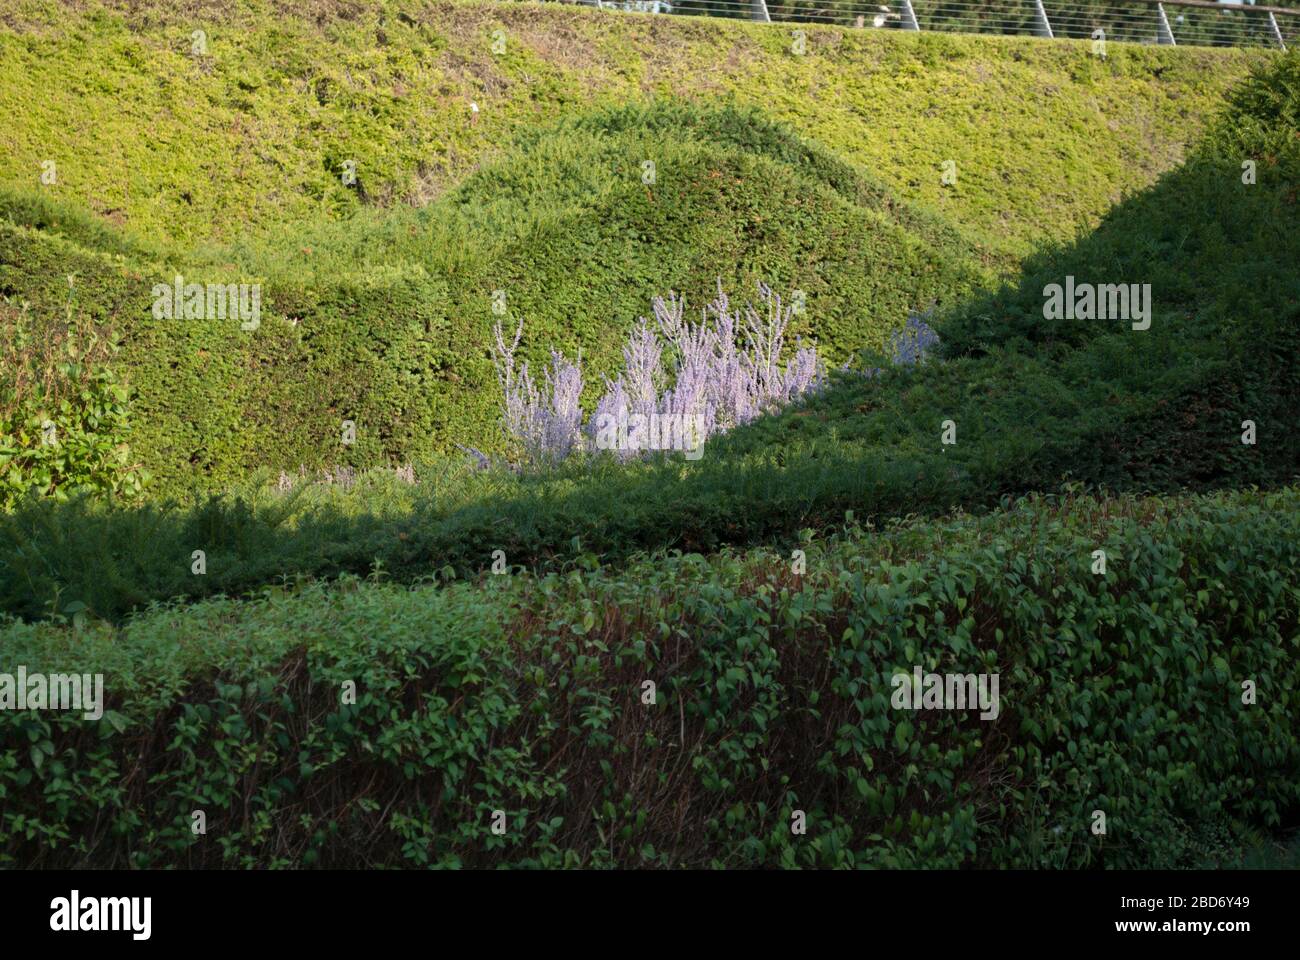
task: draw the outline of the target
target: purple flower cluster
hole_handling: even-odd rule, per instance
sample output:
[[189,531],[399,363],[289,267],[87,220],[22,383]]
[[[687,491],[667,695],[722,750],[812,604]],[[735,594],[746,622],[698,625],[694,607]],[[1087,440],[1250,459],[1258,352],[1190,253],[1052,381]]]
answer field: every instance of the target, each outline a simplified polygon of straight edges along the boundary
[[535,464],[557,463],[569,455],[579,444],[582,413],[579,403],[583,386],[580,352],[576,363],[570,361],[559,351],[552,349],[550,364],[544,372],[544,381],[540,389],[532,377],[526,360],[516,368],[515,353],[522,336],[523,324],[522,319],[508,348],[499,321],[494,326],[495,345],[494,364],[503,393],[505,426],[508,434],[519,443],[526,457]]
[[[522,336],[522,320],[508,345],[499,320],[494,326],[494,362],[504,401],[504,426],[527,460],[538,465],[555,464],[577,450],[595,450],[598,425],[626,421],[629,416],[676,415],[701,418],[705,439],[777,410],[826,384],[826,369],[814,348],[796,342],[792,357],[784,361],[787,328],[796,310],[765,284],[758,284],[759,306],[747,302],[741,310],[733,309],[719,281],[717,296],[703,308],[699,322],[687,320],[685,302],[675,294],[653,299],[653,321],[642,317],[623,348],[623,371],[615,380],[607,377],[593,416],[584,430],[580,403],[583,387],[580,355],[575,363],[554,349],[540,386],[533,380],[526,361],[516,365],[515,354]],[[921,315],[912,315],[887,346],[891,363],[896,366],[921,363],[939,339]],[[624,459],[638,455],[636,451],[619,449],[614,454]]]
[[[578,449],[593,449],[596,424],[633,415],[672,414],[702,418],[704,439],[745,423],[764,413],[774,411],[826,383],[826,372],[814,348],[796,343],[793,355],[783,362],[787,329],[796,309],[763,283],[758,285],[759,307],[746,303],[742,310],[734,310],[720,282],[716,298],[703,309],[699,322],[687,320],[684,300],[674,295],[653,300],[653,321],[642,317],[623,348],[623,372],[615,379],[605,378],[605,389],[584,432],[579,402],[583,386],[580,355],[576,364],[554,349],[541,386],[535,382],[525,361],[516,365],[515,354],[522,335],[522,321],[508,345],[499,322],[494,327],[496,372],[503,392],[505,429],[530,461],[540,464],[556,463]],[[634,451],[617,451],[620,457],[634,456]]]
[[939,342],[938,334],[929,326],[923,317],[930,316],[928,312],[924,314],[914,314],[910,315],[904,328],[892,336],[887,348],[889,361],[896,366],[909,366],[924,362],[928,354]]

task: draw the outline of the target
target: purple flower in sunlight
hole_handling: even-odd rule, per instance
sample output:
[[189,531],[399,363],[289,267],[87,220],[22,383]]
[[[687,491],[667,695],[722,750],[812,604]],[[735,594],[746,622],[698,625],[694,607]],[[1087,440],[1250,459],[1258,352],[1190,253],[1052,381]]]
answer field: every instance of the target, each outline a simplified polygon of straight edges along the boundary
[[515,353],[522,335],[523,323],[519,324],[511,344],[507,346],[498,320],[494,328],[495,345],[494,364],[503,393],[505,426],[509,435],[519,443],[530,460],[537,462],[557,462],[571,453],[578,442],[581,423],[580,399],[583,385],[580,353],[576,363],[568,360],[560,351],[552,350],[550,363],[544,373],[544,381],[541,388],[533,381],[527,361],[516,366]]
[[[610,425],[629,422],[678,424],[689,418],[706,439],[781,408],[826,386],[826,369],[815,348],[796,342],[793,354],[786,359],[786,332],[796,310],[765,284],[758,283],[758,306],[749,303],[735,311],[719,280],[717,295],[702,309],[699,321],[687,320],[684,301],[674,294],[652,300],[652,320],[641,318],[623,348],[623,372],[615,379],[606,378],[591,421],[583,428],[580,402],[583,386],[580,355],[575,363],[554,349],[541,386],[534,382],[526,362],[516,365],[515,354],[522,336],[522,320],[508,346],[499,319],[494,327],[494,364],[503,394],[504,429],[532,464],[557,463],[575,451],[609,448],[597,441]],[[913,315],[887,346],[894,366],[921,363],[939,339],[922,317]],[[629,459],[648,447],[619,445],[612,450],[621,459]]]

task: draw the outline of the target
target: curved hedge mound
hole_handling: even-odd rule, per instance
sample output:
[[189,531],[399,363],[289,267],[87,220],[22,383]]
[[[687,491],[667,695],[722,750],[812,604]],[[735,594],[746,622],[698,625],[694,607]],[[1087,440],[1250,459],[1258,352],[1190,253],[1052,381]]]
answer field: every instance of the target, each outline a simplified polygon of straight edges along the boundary
[[[870,518],[993,506],[1003,497],[1077,481],[1132,492],[1287,484],[1300,472],[1300,435],[1292,428],[1300,394],[1300,234],[1295,183],[1300,182],[1299,53],[1291,52],[1245,83],[1184,168],[1120,206],[1094,234],[1035,259],[1021,282],[963,304],[939,319],[947,360],[849,380],[783,415],[762,418],[710,443],[699,462],[661,461],[616,466],[582,463],[545,476],[484,475],[471,481],[436,464],[418,472],[420,486],[390,492],[252,503],[240,495],[196,505],[160,505],[140,512],[117,504],[26,504],[0,519],[0,609],[32,618],[69,602],[84,603],[98,616],[118,618],[151,600],[247,591],[282,576],[367,573],[375,566],[409,581],[449,565],[463,574],[484,569],[498,548],[514,563],[542,568],[590,550],[608,561],[659,548],[698,550],[775,541],[836,521],[848,509]],[[1151,328],[1137,332],[1125,321],[1049,321],[1043,318],[1043,286],[1069,275],[1099,283],[1152,283]],[[186,356],[170,376],[217,393],[221,382],[194,377],[203,358]],[[197,548],[222,559],[203,577],[192,576],[187,558]],[[414,320],[402,325],[411,343],[445,343]],[[183,435],[209,408],[177,411],[170,422]],[[334,392],[355,388],[331,367],[316,389]],[[274,422],[278,411],[254,406],[243,431]],[[342,323],[363,358],[383,346]],[[835,167],[807,163],[828,191],[839,183]],[[265,427],[256,441],[281,452],[288,439]],[[362,388],[387,368],[377,361],[356,371]],[[1242,183],[1242,160],[1258,157],[1256,183]],[[957,443],[940,442],[947,418],[957,425]],[[334,440],[316,420],[307,421],[326,445]],[[1243,443],[1245,421],[1253,421],[1255,443]],[[761,147],[765,155],[785,149],[778,138]],[[236,392],[258,380],[230,380]]]
[[[784,291],[803,290],[807,306],[791,333],[816,337],[832,362],[882,341],[914,308],[968,294],[987,276],[963,236],[929,216],[912,211],[883,187],[753,111],[664,106],[607,110],[532,134],[429,208],[296,229],[265,243],[250,240],[197,261],[159,251],[155,256],[55,204],[11,196],[8,224],[0,224],[0,291],[26,298],[52,323],[68,304],[115,330],[122,349],[117,359],[135,392],[131,447],[165,493],[193,484],[227,484],[258,468],[362,467],[422,458],[458,443],[491,449],[498,440],[499,396],[488,352],[495,294],[504,294],[508,321],[526,318],[526,352],[541,360],[553,344],[584,354],[592,376],[613,370],[629,324],[649,311],[651,297],[675,288],[702,305],[720,278],[730,290],[750,290],[759,278]],[[261,326],[246,333],[237,321],[153,317],[153,285],[172,283],[178,272],[188,282],[261,283]],[[341,421],[356,422],[356,445],[341,444]]]
[[[775,553],[652,556],[618,572],[585,557],[570,574],[487,576],[481,582],[409,589],[350,581],[149,611],[124,625],[11,623],[0,630],[7,661],[32,671],[105,674],[104,719],[87,722],[79,712],[0,712],[0,863],[24,867],[563,866],[1172,867],[1219,855],[1212,838],[1285,822],[1299,806],[1300,490],[1164,500],[1029,499],[1002,513],[792,542]],[[997,675],[997,709],[898,709],[893,677],[923,672]],[[796,810],[806,815],[806,834],[791,831]],[[790,547],[806,552],[806,571],[794,566]]]
[[[1005,252],[1021,256],[1046,237],[1066,238],[1092,224],[1118,196],[1145,186],[1175,163],[1223,92],[1268,52],[1114,44],[1106,61],[1086,57],[1079,46],[1012,38],[850,29],[805,23],[806,52],[794,54],[788,28],[727,19],[624,16],[579,5],[390,0],[350,3],[315,0],[208,0],[193,8],[167,0],[42,0],[0,13],[1,184],[30,187],[76,202],[139,235],[186,247],[376,207],[422,206],[454,186],[529,127],[595,107],[669,96],[758,107],[898,190],[974,228]],[[941,184],[939,164],[950,157],[961,164],[957,186]],[[57,162],[58,184],[42,187],[38,179],[47,160]],[[349,158],[357,163],[357,184],[343,185],[339,174]],[[204,50],[194,51],[194,30],[204,30]]]

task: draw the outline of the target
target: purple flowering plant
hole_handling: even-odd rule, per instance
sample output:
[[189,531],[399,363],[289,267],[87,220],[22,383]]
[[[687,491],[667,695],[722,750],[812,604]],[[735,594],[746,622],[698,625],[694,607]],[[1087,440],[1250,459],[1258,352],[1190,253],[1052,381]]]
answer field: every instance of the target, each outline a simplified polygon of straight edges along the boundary
[[[702,441],[780,409],[827,384],[827,371],[815,348],[796,340],[792,355],[786,360],[786,333],[796,308],[765,284],[757,284],[758,302],[734,309],[719,280],[717,296],[703,308],[699,321],[687,319],[685,300],[674,294],[652,300],[653,319],[641,318],[622,349],[623,370],[615,379],[604,378],[604,388],[589,422],[584,427],[580,402],[584,385],[580,354],[575,362],[554,348],[540,384],[516,354],[523,332],[522,319],[508,342],[499,319],[494,325],[494,364],[503,396],[503,426],[526,460],[535,465],[554,465],[575,452],[595,450],[598,424],[625,421],[630,415],[691,417],[702,426]],[[889,344],[889,358],[896,366],[920,363],[939,338],[923,319],[914,315]],[[621,460],[638,455],[636,450],[613,450]]]

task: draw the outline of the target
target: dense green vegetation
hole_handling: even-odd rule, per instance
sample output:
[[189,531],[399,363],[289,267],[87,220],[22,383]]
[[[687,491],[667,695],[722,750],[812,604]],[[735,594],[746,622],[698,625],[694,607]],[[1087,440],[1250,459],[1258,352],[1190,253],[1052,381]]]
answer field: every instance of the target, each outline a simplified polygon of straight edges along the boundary
[[[32,670],[104,672],[108,712],[97,727],[72,714],[0,713],[0,829],[10,837],[0,858],[35,866],[903,866],[1182,866],[1219,856],[1234,824],[1277,825],[1300,799],[1295,693],[1300,680],[1300,492],[1169,499],[1035,498],[989,516],[864,530],[851,523],[831,540],[803,538],[772,552],[655,555],[614,571],[588,556],[569,574],[489,576],[477,583],[411,589],[354,581],[267,591],[260,599],[159,607],[118,629],[99,623],[16,625],[7,630],[6,653]],[[974,710],[892,710],[893,675],[923,671],[1000,675],[998,715],[981,721]],[[806,573],[792,572],[791,547],[806,552]],[[791,833],[793,811],[806,813],[807,834]],[[1091,572],[1096,549],[1109,556],[1104,576]],[[505,811],[503,836],[490,831],[495,810]],[[1092,833],[1098,809],[1107,817],[1105,836]],[[205,813],[206,834],[193,833],[194,811]]]
[[[1081,49],[953,37],[893,38],[813,30],[807,55],[794,56],[777,33],[744,23],[673,21],[674,45],[646,18],[498,4],[315,10],[317,18],[270,16],[257,4],[225,3],[198,20],[157,3],[79,7],[28,1],[0,28],[0,103],[14,120],[0,136],[9,163],[0,174],[0,291],[33,303],[35,320],[61,323],[71,281],[78,311],[122,336],[116,368],[136,394],[128,442],[160,495],[236,483],[252,469],[384,465],[497,441],[487,338],[492,293],[503,290],[512,315],[528,319],[528,355],[582,348],[595,374],[609,370],[628,324],[669,288],[700,302],[718,278],[738,290],[757,278],[809,296],[805,326],[835,363],[883,338],[909,310],[971,294],[1044,237],[1062,239],[1173,163],[1215,99],[1257,53],[1183,54],[1124,47],[1103,63]],[[152,288],[181,274],[192,282],[263,283],[265,323],[251,334],[233,324],[152,318]],[[1032,162],[1017,143],[1052,142],[1051,158]],[[669,95],[687,102],[637,108],[624,102]],[[338,443],[343,419],[359,425],[354,447]],[[188,53],[191,30],[204,29],[207,54]],[[957,162],[958,183],[942,185],[940,163]],[[343,183],[346,160],[356,161],[356,184]],[[55,163],[55,183],[41,183],[46,161]],[[655,163],[653,187],[643,183],[645,161]],[[507,52],[492,51],[500,28]],[[76,117],[75,150],[65,132]],[[718,108],[719,92],[738,106]]]
[[[498,443],[496,381],[487,352],[494,292],[502,291],[509,316],[527,318],[531,352],[542,353],[553,343],[585,354],[594,372],[612,372],[628,321],[649,311],[649,291],[685,290],[695,301],[719,281],[751,291],[757,278],[804,291],[809,306],[793,334],[815,334],[828,356],[840,361],[867,345],[879,346],[908,310],[932,301],[949,302],[979,286],[986,273],[959,232],[903,204],[888,190],[751,112],[666,106],[605,110],[523,137],[513,150],[428,207],[358,224],[355,218],[297,237],[313,258],[310,269],[250,243],[231,253],[237,270],[215,264],[169,266],[99,254],[29,227],[1,226],[0,284],[30,300],[47,317],[68,298],[70,273],[80,309],[123,330],[120,361],[137,395],[132,447],[166,493],[196,482],[231,483],[251,470],[403,462],[459,443],[490,447]],[[172,283],[178,271],[189,282],[262,282],[263,313],[259,330],[246,332],[237,321],[153,316],[153,286]],[[68,233],[94,239],[89,225],[30,202],[21,219],[68,227]],[[357,424],[356,446],[342,446],[340,424],[345,418]],[[644,183],[642,163],[653,156],[653,186]]]
[[[1,34],[0,101],[16,119],[0,141],[10,158],[0,208],[0,291],[31,302],[35,321],[60,324],[71,291],[77,310],[122,338],[114,367],[135,393],[128,442],[159,496],[238,483],[250,470],[396,464],[469,444],[491,450],[498,441],[487,335],[495,290],[528,325],[527,355],[582,348],[593,373],[608,372],[628,324],[669,288],[700,304],[718,278],[735,291],[758,279],[807,294],[809,308],[795,333],[814,334],[833,363],[880,341],[912,309],[956,302],[1007,271],[1032,242],[1093,223],[1109,202],[1170,166],[1212,102],[1256,55],[1185,56],[1127,47],[1103,63],[1078,50],[950,37],[900,40],[814,31],[808,55],[791,55],[772,31],[737,23],[673,23],[682,44],[665,45],[645,19],[566,10],[447,4],[307,20],[265,16],[256,5],[230,4],[205,56],[185,56],[186,18],[153,4],[72,11],[55,22],[37,2],[11,17],[19,31]],[[191,282],[262,283],[264,323],[251,333],[230,322],[153,318],[151,288],[180,274]],[[1030,162],[1015,143],[1056,143],[1049,162]],[[229,158],[232,169],[194,170],[195,155]],[[59,125],[72,113],[83,129],[70,151]],[[619,63],[639,64],[640,81],[608,69],[616,50]],[[940,183],[944,158],[957,160],[958,184]],[[339,443],[342,420],[357,423],[357,444]],[[56,183],[41,185],[42,162],[56,157]],[[104,100],[130,93],[132,111],[107,109]],[[648,106],[614,105],[630,94],[662,101]],[[356,160],[357,184],[343,184],[346,159]],[[505,30],[507,53],[492,53],[496,28]],[[737,106],[717,106],[720,85]]]
[[[463,576],[486,567],[497,548],[514,564],[540,565],[590,550],[608,560],[663,546],[695,550],[788,538],[804,527],[833,523],[849,508],[868,518],[992,506],[1003,496],[1056,488],[1064,480],[1138,491],[1282,484],[1296,476],[1300,450],[1291,425],[1300,394],[1296,357],[1300,231],[1296,231],[1296,57],[1290,57],[1245,86],[1184,167],[1113,211],[1093,234],[1030,260],[1023,281],[969,301],[937,320],[946,343],[947,362],[846,381],[804,406],[712,442],[699,462],[665,459],[627,467],[589,461],[536,477],[493,472],[480,477],[465,466],[430,463],[416,488],[393,481],[359,491],[301,489],[294,495],[232,493],[221,499],[155,505],[142,510],[112,503],[28,503],[0,521],[0,605],[29,617],[73,601],[113,619],[150,600],[247,590],[278,576],[369,572],[375,564],[406,580],[449,566]],[[1044,284],[1069,276],[1096,281],[1150,281],[1155,305],[1149,330],[1135,331],[1127,322],[1047,321],[1042,314]],[[189,556],[201,548],[213,559],[205,578],[191,575]],[[1240,157],[1260,156],[1255,184],[1242,184]],[[943,421],[956,424],[956,444],[941,443]],[[1247,419],[1256,425],[1256,444],[1241,442]]]
[[127,496],[138,492],[143,475],[130,463],[127,441],[128,393],[106,361],[115,346],[92,329],[84,330],[70,309],[63,329],[54,331],[45,323],[39,335],[34,332],[27,306],[17,307],[6,299],[0,300],[0,511],[29,494],[63,500],[82,493],[106,493]]
[[[515,134],[584,109],[675,96],[714,107],[723,101],[760,109],[908,198],[939,209],[999,249],[1023,256],[1045,237],[1065,239],[1094,222],[1112,203],[1174,165],[1224,93],[1267,53],[1256,50],[1167,49],[1118,43],[1103,62],[1083,43],[807,27],[807,54],[795,56],[786,30],[732,20],[641,16],[546,4],[381,0],[350,4],[304,0],[212,0],[193,10],[164,0],[15,0],[0,17],[0,99],[7,121],[0,129],[0,183],[78,202],[137,237],[189,247],[288,230],[283,256],[300,249],[291,236],[302,224],[372,208],[428,203],[511,143]],[[941,184],[940,163],[949,158],[960,164],[956,188]],[[345,159],[357,160],[358,187],[345,187],[341,177]],[[57,163],[58,184],[41,185],[42,162]],[[205,30],[207,54],[192,53],[194,30]],[[497,29],[504,31],[506,53],[492,52]]]
[[[0,668],[105,673],[107,717],[0,711],[0,863],[28,866],[1180,866],[1238,862],[1296,820],[1300,763],[1294,694],[1300,626],[1299,537],[1300,55],[1113,47],[1103,62],[1083,44],[809,29],[810,54],[792,56],[779,32],[754,25],[500,4],[284,4],[274,18],[254,0],[209,3],[209,54],[187,56],[192,21],[163,3],[23,1],[0,22],[0,101],[19,122],[0,136],[0,320],[10,337],[0,402]],[[796,329],[856,368],[804,403],[710,441],[701,460],[579,457],[543,472],[479,467],[454,445],[500,450],[488,334],[499,289],[534,361],[555,345],[608,373],[631,320],[670,288],[698,305],[719,277],[733,291],[759,279],[808,296]],[[998,719],[890,708],[890,675],[912,669],[1000,674],[1005,701]],[[187,280],[263,285],[261,326],[154,316],[152,285]],[[1075,282],[1150,284],[1150,325],[1045,316],[1046,287]],[[931,305],[942,348],[928,363],[862,375],[909,311]],[[52,132],[70,115],[82,126],[54,190],[33,185]],[[959,184],[941,186],[939,163],[957,157]],[[337,179],[345,159],[358,158],[358,184]],[[808,814],[807,835],[790,833],[792,811]],[[69,444],[42,443],[47,418]],[[170,149],[186,130],[197,153]]]

